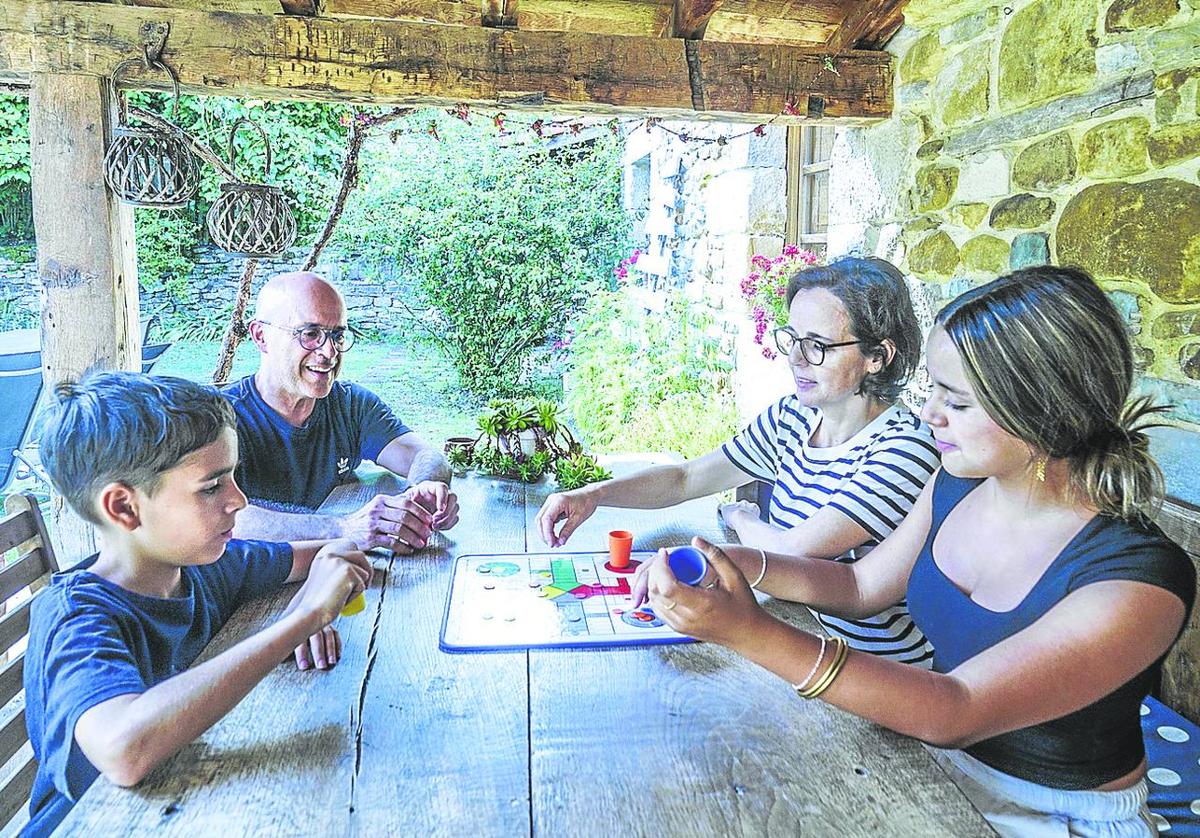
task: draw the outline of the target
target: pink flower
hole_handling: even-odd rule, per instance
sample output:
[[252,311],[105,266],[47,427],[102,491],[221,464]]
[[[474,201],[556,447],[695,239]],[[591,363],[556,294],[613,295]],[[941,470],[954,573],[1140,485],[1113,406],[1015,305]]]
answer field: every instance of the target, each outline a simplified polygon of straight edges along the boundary
[[796,245],[791,244],[787,244],[783,246],[782,255],[789,258],[798,256],[801,251]]
[[770,264],[773,266],[777,266],[783,263],[785,260],[784,256],[780,255],[781,256],[777,256],[770,260]]
[[764,255],[755,255],[751,260],[752,266],[762,269],[768,269],[770,265],[770,261]]
[[775,293],[777,297],[782,298],[786,297],[787,289],[786,285],[780,285],[775,289]]
[[817,257],[815,253],[805,250],[800,254],[800,258],[804,261],[806,265],[811,266],[817,262]]
[[769,348],[764,346],[762,350],[762,355],[769,360],[775,359],[776,353]]

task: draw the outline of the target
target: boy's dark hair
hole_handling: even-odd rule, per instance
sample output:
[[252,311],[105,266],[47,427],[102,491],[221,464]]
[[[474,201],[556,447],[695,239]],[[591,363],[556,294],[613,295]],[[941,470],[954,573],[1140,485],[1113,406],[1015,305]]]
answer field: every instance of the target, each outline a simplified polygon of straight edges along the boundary
[[55,387],[51,404],[42,412],[39,448],[41,461],[54,487],[81,517],[97,524],[101,522],[93,506],[98,493],[107,483],[120,482],[153,495],[163,472],[173,468],[184,456],[215,441],[224,428],[236,428],[234,411],[228,401],[212,387],[179,378],[124,372],[99,371],[87,373],[78,383],[62,382]]
[[842,257],[826,266],[814,266],[798,271],[789,283],[786,298],[789,308],[798,291],[816,288],[826,288],[843,303],[848,313],[850,332],[864,344],[858,348],[865,356],[877,351],[885,339],[890,339],[895,347],[895,356],[877,373],[866,375],[858,392],[888,404],[896,400],[916,368],[921,355],[921,333],[904,276],[893,264],[877,258]]

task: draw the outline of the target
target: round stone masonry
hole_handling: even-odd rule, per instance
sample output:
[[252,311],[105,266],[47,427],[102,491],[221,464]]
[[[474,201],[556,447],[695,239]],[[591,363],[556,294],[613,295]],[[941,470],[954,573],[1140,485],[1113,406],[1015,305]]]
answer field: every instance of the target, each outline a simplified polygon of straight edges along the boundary
[[1137,183],[1112,182],[1091,185],[1078,193],[1063,210],[1056,231],[1057,262],[1063,264],[1078,264],[1100,278],[1119,278],[1142,281],[1163,301],[1178,304],[1200,304],[1200,186],[1168,177]]

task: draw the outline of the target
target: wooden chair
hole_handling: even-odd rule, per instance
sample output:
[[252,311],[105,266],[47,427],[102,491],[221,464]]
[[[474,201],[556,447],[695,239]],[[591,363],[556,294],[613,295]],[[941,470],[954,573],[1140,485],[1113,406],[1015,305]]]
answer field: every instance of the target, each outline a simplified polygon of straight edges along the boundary
[[3,654],[0,676],[0,823],[4,835],[13,832],[27,819],[27,805],[37,767],[28,740],[24,708],[23,675],[26,637],[29,629],[32,598],[46,583],[50,574],[59,570],[35,497],[27,494],[13,494],[5,502],[5,515],[0,521],[0,556],[4,559],[0,574],[0,599],[4,604],[4,613],[0,621],[0,650]]
[[[1182,635],[1164,664],[1160,698],[1162,702],[1193,722],[1200,724],[1200,602],[1198,602]],[[1182,500],[1168,497],[1156,519],[1158,525],[1187,551],[1200,574],[1200,509]],[[1198,597],[1200,597],[1200,580],[1198,580]]]

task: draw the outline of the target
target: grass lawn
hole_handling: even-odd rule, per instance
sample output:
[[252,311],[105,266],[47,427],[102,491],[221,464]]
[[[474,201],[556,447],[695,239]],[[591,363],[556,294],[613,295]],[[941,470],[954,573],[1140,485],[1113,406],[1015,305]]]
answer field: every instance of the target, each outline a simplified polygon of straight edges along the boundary
[[[476,436],[475,419],[483,407],[482,402],[459,390],[455,369],[436,347],[417,341],[406,344],[360,339],[345,356],[339,378],[361,384],[379,395],[403,421],[424,439],[440,448],[442,441],[451,436]],[[220,342],[179,342],[172,346],[153,369],[154,374],[172,375],[209,383],[220,348]],[[231,381],[251,373],[257,368],[258,352],[251,341],[243,341],[236,354]]]

